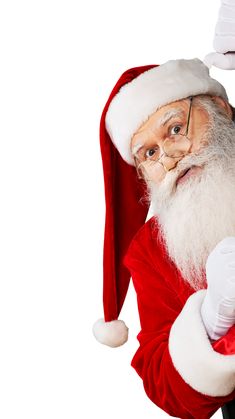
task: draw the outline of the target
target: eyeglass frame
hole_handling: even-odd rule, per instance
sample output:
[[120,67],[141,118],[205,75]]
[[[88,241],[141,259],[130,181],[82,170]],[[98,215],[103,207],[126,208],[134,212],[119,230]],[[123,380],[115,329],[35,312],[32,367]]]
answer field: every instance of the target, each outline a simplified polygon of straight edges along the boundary
[[[192,106],[193,96],[189,96],[190,103],[187,120],[186,130],[184,134],[182,134],[180,135],[185,136],[191,143],[191,140],[187,137],[188,133],[189,126],[191,113]],[[137,173],[139,179],[144,179],[144,177],[143,176],[139,174],[139,166],[144,162],[137,163],[138,157],[135,156],[137,155],[133,155],[134,160]],[[174,158],[173,156],[168,156],[166,152],[164,150],[164,142],[163,145],[163,152],[160,157],[156,160],[152,160],[150,157],[149,160],[151,160],[155,163],[158,163],[160,159],[161,160],[163,156]],[[160,162],[164,168],[165,172],[169,171],[167,170],[166,170],[164,165]],[[180,158],[178,157],[174,157],[176,158]]]

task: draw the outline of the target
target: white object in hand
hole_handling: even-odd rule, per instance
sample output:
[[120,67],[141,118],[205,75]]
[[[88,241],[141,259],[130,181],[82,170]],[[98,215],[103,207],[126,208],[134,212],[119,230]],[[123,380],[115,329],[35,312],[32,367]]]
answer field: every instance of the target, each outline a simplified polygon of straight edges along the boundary
[[212,340],[216,340],[225,335],[228,330],[235,322],[235,236],[230,236],[219,242],[207,258],[206,267],[207,289],[205,297],[201,307],[201,311],[202,319],[208,334]]

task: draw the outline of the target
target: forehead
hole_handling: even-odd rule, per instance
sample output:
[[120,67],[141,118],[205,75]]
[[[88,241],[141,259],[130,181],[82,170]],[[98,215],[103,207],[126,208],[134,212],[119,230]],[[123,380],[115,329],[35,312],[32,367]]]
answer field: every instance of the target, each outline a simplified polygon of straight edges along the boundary
[[181,117],[186,115],[188,110],[189,105],[187,100],[183,99],[184,100],[177,101],[164,106],[159,109],[153,113],[143,125],[137,130],[133,136],[131,141],[131,145],[134,146],[141,139],[142,141],[145,136],[144,134],[147,134],[162,128],[166,125],[169,119],[174,117],[181,116]]

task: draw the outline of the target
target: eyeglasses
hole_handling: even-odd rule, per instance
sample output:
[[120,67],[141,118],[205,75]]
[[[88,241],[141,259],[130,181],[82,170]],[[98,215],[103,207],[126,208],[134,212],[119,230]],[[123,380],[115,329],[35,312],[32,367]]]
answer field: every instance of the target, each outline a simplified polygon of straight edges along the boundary
[[[160,155],[160,149],[158,145],[148,149],[143,153],[137,156],[138,152],[134,155],[134,160],[137,172],[138,178],[146,180],[154,180],[162,174],[163,168],[166,172],[172,169],[172,164],[170,169],[161,161],[163,156],[176,159],[176,165],[180,159],[189,153],[192,145],[191,140],[187,137],[188,133],[191,112],[193,96],[189,96],[190,103],[188,115],[186,130],[184,134],[182,134],[179,132],[170,133],[163,143],[162,148],[163,152]],[[172,129],[179,128],[181,126],[176,125]]]

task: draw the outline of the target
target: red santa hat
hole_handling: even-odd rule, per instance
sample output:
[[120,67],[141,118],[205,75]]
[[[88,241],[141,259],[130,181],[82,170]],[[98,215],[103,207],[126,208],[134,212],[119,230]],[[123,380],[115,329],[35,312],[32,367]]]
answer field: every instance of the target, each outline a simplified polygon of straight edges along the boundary
[[131,139],[133,135],[142,124],[158,109],[166,104],[192,96],[200,94],[216,95],[228,100],[224,87],[217,81],[210,77],[208,67],[200,60],[196,58],[188,60],[182,59],[169,61],[161,65],[149,65],[130,69],[123,73],[111,93],[102,113],[100,124],[100,143],[103,165],[106,207],[106,214],[104,240],[103,269],[103,296],[104,318],[97,321],[93,327],[93,333],[99,342],[115,348],[125,343],[128,337],[128,329],[123,321],[118,318],[126,296],[130,280],[130,274],[122,262],[128,247],[135,234],[145,222],[149,207],[141,198],[146,194],[146,185],[138,179],[130,147]]

